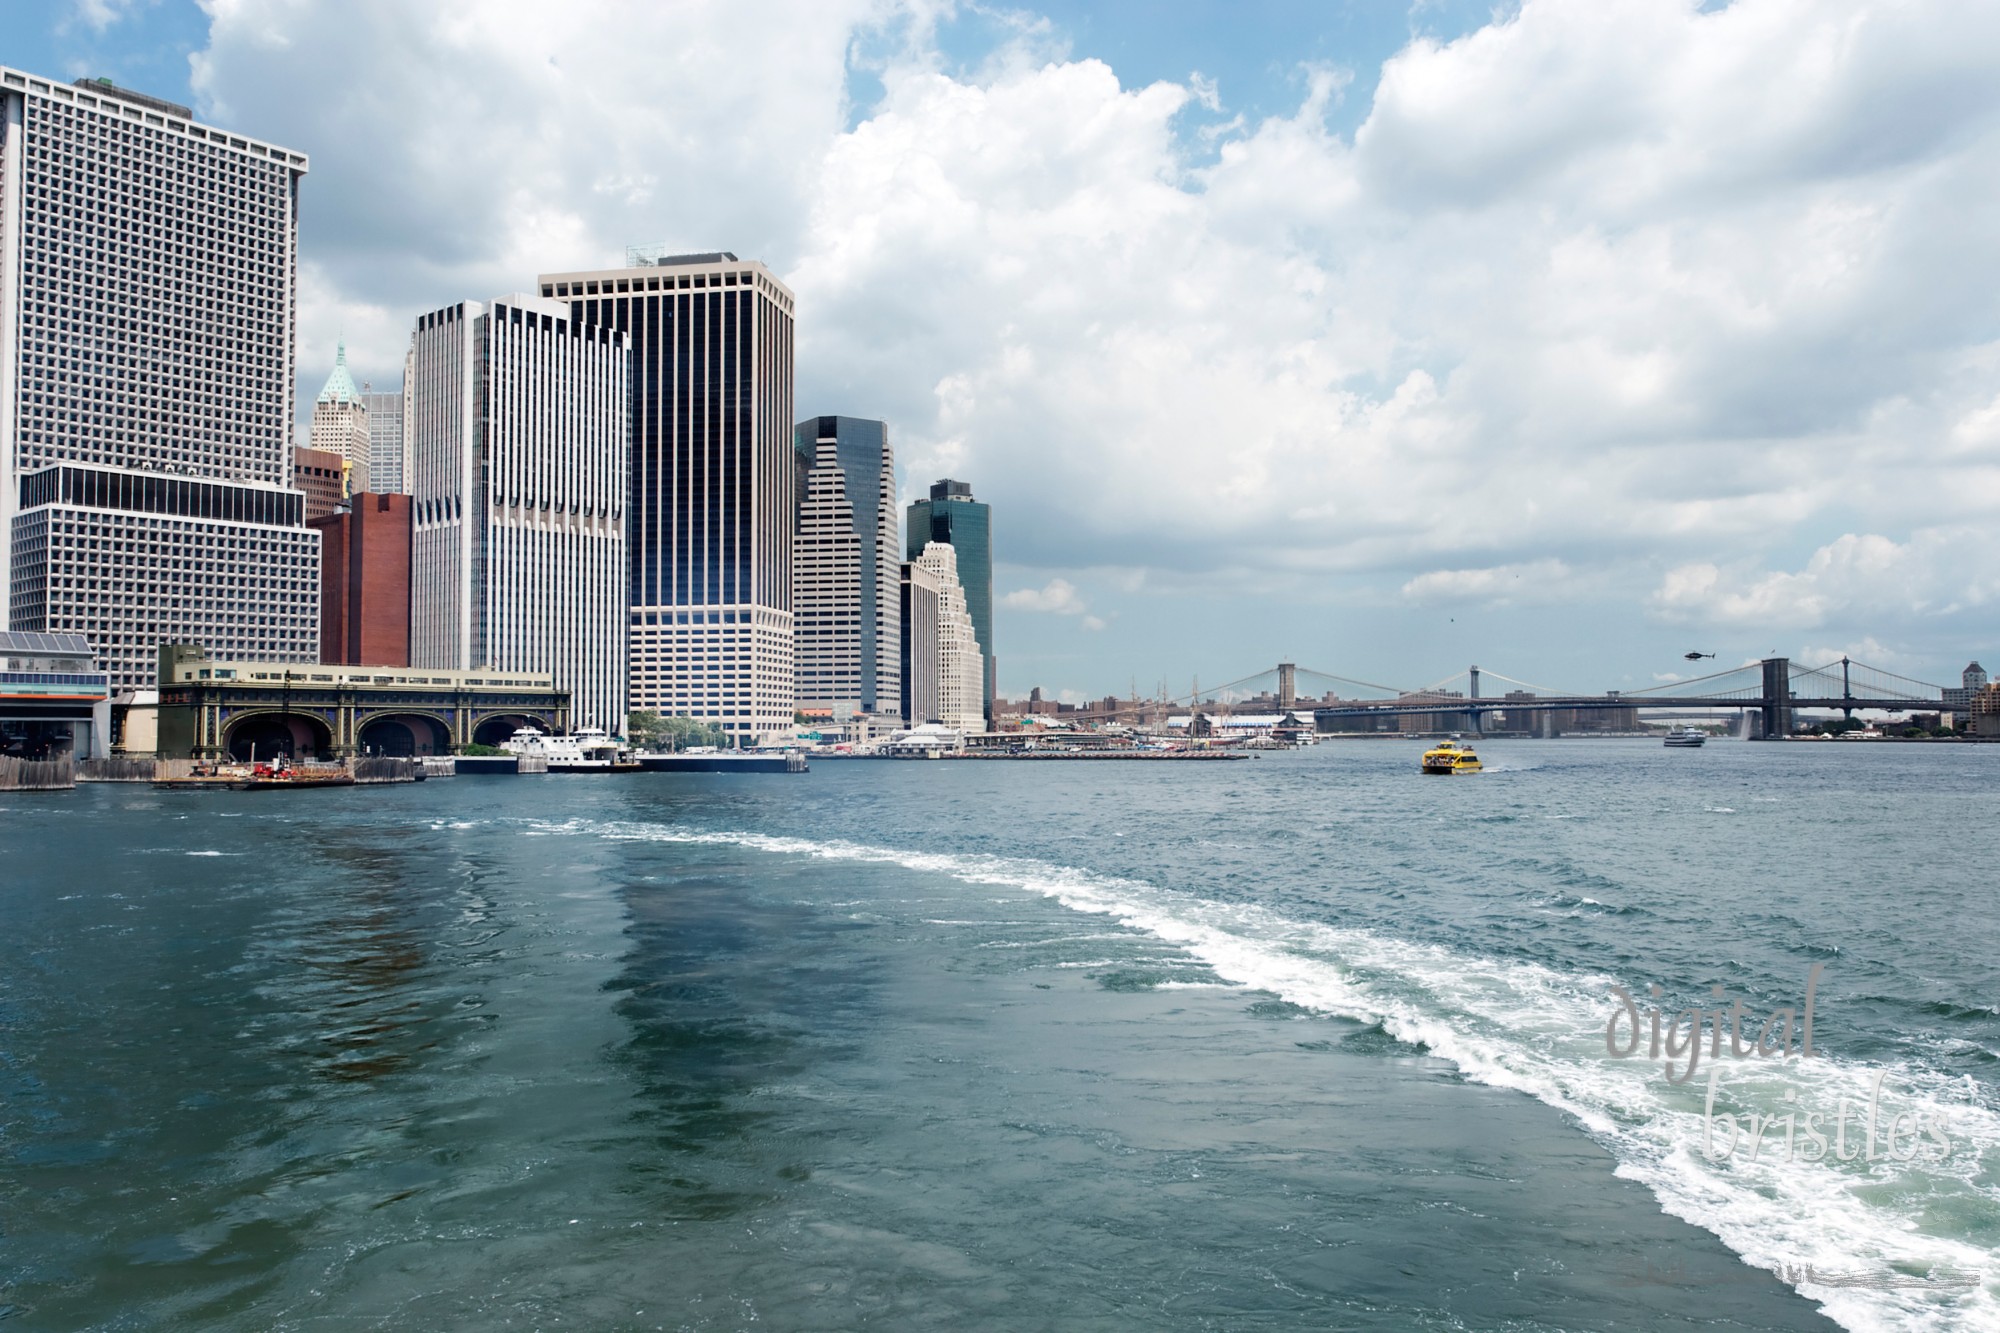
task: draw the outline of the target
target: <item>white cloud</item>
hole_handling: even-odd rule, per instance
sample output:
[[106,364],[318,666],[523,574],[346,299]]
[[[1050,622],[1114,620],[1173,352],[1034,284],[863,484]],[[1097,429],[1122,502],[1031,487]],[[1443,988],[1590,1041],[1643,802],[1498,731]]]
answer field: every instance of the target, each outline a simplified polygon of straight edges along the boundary
[[1910,665],[1903,654],[1872,636],[1863,637],[1837,645],[1805,644],[1792,653],[1792,660],[1810,668],[1817,668],[1846,658],[1870,666],[1893,670]]
[[93,32],[100,35],[127,18],[138,8],[155,6],[159,0],[73,0],[71,7],[73,21],[82,23]]
[[1403,584],[1402,596],[1418,603],[1479,601],[1500,605],[1565,599],[1572,591],[1576,577],[1571,569],[1560,560],[1548,559],[1526,563],[1485,568],[1429,571]]
[[1752,566],[1727,571],[1713,563],[1692,563],[1668,571],[1651,599],[1655,614],[1672,623],[1778,630],[1873,621],[1899,623],[1978,610],[2000,597],[2000,538],[1989,529],[1927,528],[1900,543],[1878,534],[1846,534],[1816,550],[1798,571],[1765,571]]
[[[1269,119],[1200,168],[1184,159],[1176,119],[1207,85],[1126,88],[1094,61],[1013,70],[982,85],[927,70],[891,80],[885,105],[832,146],[797,283],[823,318],[807,349],[838,383],[875,381],[897,398],[914,463],[938,449],[1009,503],[1033,476],[1041,560],[1130,560],[1135,545],[1154,566],[1403,571],[1399,584],[1471,555],[1481,568],[1641,561],[1659,546],[1747,545],[1815,515],[1935,440],[1980,377],[1951,367],[1952,331],[1976,326],[1962,274],[1991,299],[2000,247],[1963,231],[1956,265],[1923,253],[1938,214],[1990,208],[1995,95],[1975,78],[1980,63],[1930,35],[1941,16],[1749,0],[1712,15],[1675,2],[1610,6],[1549,0],[1451,46],[1417,44],[1389,64],[1369,120],[1350,145],[1323,127],[1331,82],[1317,84],[1296,116]],[[1914,377],[1931,404],[1889,440],[1870,438],[1867,413],[1910,396]],[[1950,111],[1891,112],[1864,90],[1935,85]],[[1981,18],[1962,37],[1990,54],[1996,26]],[[1120,478],[1119,505],[1099,504],[1104,476]],[[882,370],[907,368],[908,392]]]
[[1007,609],[1034,612],[1046,612],[1061,615],[1084,615],[1089,608],[1073,584],[1062,578],[1053,578],[1041,589],[1021,589],[1007,593],[1001,599],[1001,605]]
[[[397,0],[202,0],[211,20],[209,46],[193,57],[193,86],[204,111],[310,153],[313,168],[302,186],[301,255],[320,270],[319,294],[300,308],[307,345],[330,348],[338,328],[367,329],[371,307],[400,310],[400,328],[382,344],[372,332],[348,339],[356,372],[396,378],[413,317],[448,303],[522,290],[540,271],[622,263],[624,246],[660,242],[787,261],[826,147],[841,128],[849,41],[879,8],[868,0],[798,6],[775,0],[636,6],[613,0],[577,0],[557,6],[514,0],[409,5]],[[326,373],[301,358],[303,376]]]

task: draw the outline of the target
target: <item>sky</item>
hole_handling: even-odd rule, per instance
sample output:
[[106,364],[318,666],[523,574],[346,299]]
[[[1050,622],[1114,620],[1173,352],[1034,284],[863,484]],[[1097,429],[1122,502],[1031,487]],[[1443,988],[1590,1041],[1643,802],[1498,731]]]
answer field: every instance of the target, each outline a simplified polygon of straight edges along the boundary
[[797,412],[886,419],[907,500],[949,475],[994,506],[999,690],[1073,699],[1215,686],[1285,662],[1360,680],[1420,686],[1468,666],[1569,691],[1643,687],[1693,671],[1682,653],[1854,660],[1940,683],[2000,645],[2000,7],[1983,0],[1599,0],[968,4],[945,0],[687,3],[345,0],[12,0],[0,63],[60,77],[100,76],[193,105],[202,119],[309,153],[302,193],[300,386],[311,397],[344,335],[355,376],[393,385],[419,312],[533,287],[537,274],[620,263],[628,243],[729,251],[768,263],[799,296]]

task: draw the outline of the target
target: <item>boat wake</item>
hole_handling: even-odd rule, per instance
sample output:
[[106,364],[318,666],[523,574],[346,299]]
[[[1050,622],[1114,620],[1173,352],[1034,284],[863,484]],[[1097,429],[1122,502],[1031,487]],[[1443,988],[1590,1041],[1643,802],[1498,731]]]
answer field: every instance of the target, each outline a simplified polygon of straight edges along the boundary
[[[1569,1114],[1614,1155],[1617,1175],[1644,1183],[1669,1213],[1711,1231],[1748,1263],[1775,1273],[1849,1329],[2000,1328],[2000,1303],[1986,1285],[1992,1252],[1936,1230],[1975,1231],[2000,1215],[2000,1119],[1967,1083],[1905,1061],[1870,1067],[1819,1051],[1812,1060],[1719,1060],[1715,1101],[1708,1104],[1708,1069],[1681,1087],[1668,1084],[1659,1061],[1609,1058],[1605,1034],[1614,980],[1637,992],[1652,979],[1565,974],[1529,963],[1493,959],[1029,859],[919,852],[853,843],[627,823],[577,821],[536,828],[622,840],[729,845],[777,855],[883,865],[1041,895],[1176,946],[1229,984],[1259,989],[1311,1010],[1368,1024],[1451,1062],[1469,1079],[1522,1092]],[[1823,1110],[1828,1137],[1841,1099],[1854,1107],[1876,1104],[1882,1124],[1907,1113],[1937,1127],[1951,1150],[1929,1149],[1906,1161],[1860,1153],[1860,1111],[1850,1114],[1845,1160],[1785,1152],[1783,1134],[1762,1135],[1754,1159],[1746,1146],[1715,1159],[1718,1134],[1708,1112],[1778,1125],[1788,1113]]]

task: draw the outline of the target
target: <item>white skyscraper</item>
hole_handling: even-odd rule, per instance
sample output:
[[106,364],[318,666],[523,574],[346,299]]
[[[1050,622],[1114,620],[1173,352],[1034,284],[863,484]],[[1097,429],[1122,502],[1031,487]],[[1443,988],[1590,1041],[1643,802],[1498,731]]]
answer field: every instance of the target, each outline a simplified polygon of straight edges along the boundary
[[309,434],[309,448],[340,455],[345,464],[345,494],[350,494],[376,489],[371,483],[371,432],[369,410],[346,364],[344,338],[338,343],[336,364],[315,402]]
[[197,640],[219,659],[312,661],[318,644],[319,534],[303,526],[304,497],[292,487],[297,199],[305,155],[194,122],[188,109],[96,81],[67,85],[0,67],[0,529],[10,541],[11,561],[0,561],[0,620],[17,630],[84,634],[105,664],[114,691],[151,687],[162,640]]
[[622,735],[627,705],[625,516],[629,433],[629,354],[621,333],[572,320],[566,304],[511,295],[487,304],[467,302],[420,317],[413,339],[408,394],[413,524],[411,665],[444,668],[547,672],[572,695],[572,719]]
[[959,578],[955,549],[948,543],[930,542],[903,570],[903,661],[906,720],[913,726],[934,721],[960,733],[984,731],[984,660]]
[[541,296],[567,302],[575,319],[623,331],[632,349],[635,411],[630,458],[629,621],[632,707],[709,721],[741,744],[791,734],[795,705],[791,538],[796,503],[792,436],[794,296],[762,265],[725,252],[664,256],[634,252],[626,269],[542,275]]
[[803,484],[793,548],[793,602],[798,705],[901,716],[901,602],[896,592],[900,566],[894,459],[882,421],[825,415],[798,423],[793,437]]

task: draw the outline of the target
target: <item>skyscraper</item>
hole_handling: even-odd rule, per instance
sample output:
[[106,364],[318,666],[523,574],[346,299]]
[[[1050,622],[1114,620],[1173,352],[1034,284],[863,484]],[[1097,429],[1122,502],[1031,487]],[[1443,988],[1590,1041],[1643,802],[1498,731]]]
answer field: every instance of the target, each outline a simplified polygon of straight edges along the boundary
[[0,531],[8,535],[12,561],[0,561],[0,614],[17,630],[84,634],[104,662],[114,692],[151,686],[162,640],[200,641],[219,658],[309,661],[318,640],[319,535],[303,526],[303,496],[292,488],[297,202],[305,155],[194,122],[187,108],[90,80],[69,86],[0,67]]
[[401,389],[389,392],[374,391],[371,384],[363,383],[361,398],[366,408],[369,437],[367,491],[383,494],[405,493],[406,488],[404,458],[404,395]]
[[711,721],[740,744],[791,732],[795,705],[791,546],[795,499],[792,444],[794,297],[763,265],[723,252],[661,256],[634,251],[625,269],[549,274],[540,277],[542,296],[568,302],[573,318],[624,332],[633,352],[634,413],[630,460],[628,609],[632,707]]
[[622,734],[626,716],[625,557],[626,453],[629,434],[629,355],[622,334],[574,321],[566,304],[513,295],[486,304],[466,302],[421,316],[413,337],[412,373],[404,388],[411,401],[411,666],[547,672],[571,695],[574,721]]
[[902,646],[905,716],[912,726],[934,721],[960,733],[984,730],[983,661],[958,573],[955,548],[948,543],[931,542],[903,568],[901,577],[903,613]]
[[901,714],[899,567],[894,459],[884,422],[847,417],[823,416],[799,423],[794,430],[795,447],[804,481],[792,550],[797,695],[799,706],[853,707],[869,713]]
[[373,489],[370,477],[371,430],[368,409],[346,365],[344,338],[338,343],[336,364],[315,402],[308,445],[313,449],[338,455],[345,462],[344,495]]
[[1942,706],[1944,710],[1963,716],[1969,713],[1974,699],[1985,691],[1988,683],[1988,674],[1976,659],[1969,664],[1961,674],[1961,686],[1942,690]]
[[992,621],[992,551],[990,506],[975,501],[969,484],[947,479],[932,484],[928,501],[913,502],[907,513],[906,558],[916,561],[928,542],[942,542],[955,548],[958,574],[981,653],[983,685],[982,708],[990,721],[997,670]]

